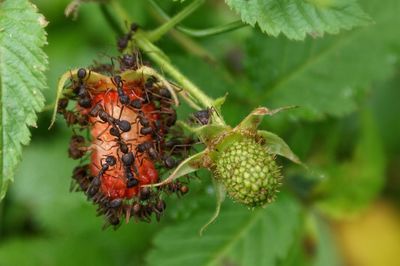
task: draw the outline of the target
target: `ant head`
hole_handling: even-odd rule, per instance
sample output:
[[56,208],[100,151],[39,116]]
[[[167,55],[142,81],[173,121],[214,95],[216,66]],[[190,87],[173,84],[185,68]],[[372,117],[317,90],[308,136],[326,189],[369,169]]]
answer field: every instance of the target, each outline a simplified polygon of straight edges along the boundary
[[119,75],[115,75],[112,79],[112,81],[115,85],[119,87],[120,86],[122,85],[122,77]]
[[112,166],[114,166],[116,163],[116,158],[114,156],[110,155],[106,157],[106,161],[107,165]]
[[120,133],[118,129],[117,128],[113,126],[113,127],[110,128],[109,132],[112,136],[119,137],[120,137]]
[[85,78],[87,73],[86,69],[82,68],[81,68],[77,71],[77,75],[78,79],[79,79],[81,80]]
[[59,100],[58,103],[58,110],[65,110],[63,109],[67,108],[69,101],[67,98],[63,98]]
[[137,179],[133,177],[133,178],[128,179],[127,184],[127,188],[131,188],[137,186],[139,183],[138,179]]

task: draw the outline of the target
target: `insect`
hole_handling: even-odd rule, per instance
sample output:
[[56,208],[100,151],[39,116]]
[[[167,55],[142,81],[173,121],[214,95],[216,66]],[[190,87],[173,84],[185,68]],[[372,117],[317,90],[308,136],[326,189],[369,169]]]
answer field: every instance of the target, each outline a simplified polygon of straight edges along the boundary
[[210,119],[212,115],[215,110],[214,107],[210,107],[212,108],[209,108],[195,112],[193,115],[193,120],[198,123],[202,125],[208,125],[210,121]]

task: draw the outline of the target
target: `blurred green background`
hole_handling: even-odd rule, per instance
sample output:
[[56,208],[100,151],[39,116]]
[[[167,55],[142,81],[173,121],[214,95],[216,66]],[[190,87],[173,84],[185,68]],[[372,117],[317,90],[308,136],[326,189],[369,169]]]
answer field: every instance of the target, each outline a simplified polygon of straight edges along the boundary
[[[282,105],[297,104],[303,108],[266,119],[261,126],[282,136],[311,170],[305,171],[283,160],[285,175],[284,185],[276,203],[265,209],[251,211],[226,199],[220,219],[200,238],[197,231],[213,212],[215,199],[209,174],[201,171],[199,179],[191,182],[191,191],[186,197],[169,199],[167,213],[160,223],[143,224],[131,222],[114,231],[110,229],[102,231],[103,219],[95,216],[95,209],[81,193],[69,193],[71,171],[76,163],[66,156],[70,132],[60,118],[52,130],[47,131],[52,111],[45,111],[40,114],[37,128],[32,130],[32,142],[24,151],[15,179],[7,196],[0,206],[0,266],[19,265],[294,265],[400,265],[400,177],[400,67],[399,5],[392,0],[387,2],[369,0],[360,3],[377,23],[371,26],[319,39],[308,38],[305,42],[293,42],[282,37],[273,39],[249,27],[222,35],[192,40],[206,51],[206,59],[183,47],[178,34],[168,35],[158,43],[176,65],[208,94],[216,98],[230,92],[222,114],[233,126],[256,106],[278,107]],[[69,69],[92,64],[93,60],[109,62],[110,57],[117,54],[115,47],[116,37],[104,19],[97,5],[93,3],[83,4],[76,21],[64,17],[64,9],[69,1],[35,0],[35,4],[48,20],[48,44],[45,48],[51,65],[47,73],[49,88],[45,93],[48,105],[54,102],[57,78]],[[238,18],[221,0],[208,2],[183,24],[196,28],[203,28],[232,21]],[[156,16],[145,0],[121,1],[133,19],[147,30],[159,25]],[[169,14],[177,12],[182,6],[171,1],[158,1]],[[189,110],[183,106],[179,116],[185,120]]]

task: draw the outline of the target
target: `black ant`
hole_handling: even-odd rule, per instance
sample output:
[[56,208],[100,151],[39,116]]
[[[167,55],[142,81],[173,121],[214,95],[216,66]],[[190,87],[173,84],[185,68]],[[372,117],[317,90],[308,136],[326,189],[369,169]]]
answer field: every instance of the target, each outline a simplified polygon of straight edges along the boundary
[[112,78],[112,81],[115,86],[116,86],[119,99],[120,102],[124,105],[128,105],[130,102],[129,96],[123,91],[123,81],[121,77],[122,76],[117,75]]
[[84,83],[84,79],[88,76],[89,78],[90,74],[90,71],[88,75],[86,69],[82,68],[80,68],[77,72],[78,82],[79,80],[78,85],[74,90],[78,95],[79,97],[78,103],[81,107],[86,108],[90,108],[91,106],[91,99],[88,91],[85,84]]
[[146,141],[142,143],[141,142],[138,146],[137,144],[136,150],[137,152],[143,154],[146,152],[152,160],[157,160],[159,156],[156,150],[151,143],[152,142]]
[[160,199],[159,199],[155,206],[154,205],[153,209],[155,212],[157,221],[159,222],[162,215],[166,208],[166,204],[164,200]]
[[123,132],[129,132],[131,129],[131,125],[129,121],[125,120],[117,119],[107,113],[100,104],[99,102],[95,107],[93,107],[89,114],[90,116],[94,117],[98,116],[102,121],[97,121],[95,122],[103,123],[107,123],[109,124],[106,129],[97,136],[97,140],[111,125],[110,134],[119,138],[120,138],[121,134],[119,130]]
[[129,54],[125,54],[121,57],[119,57],[120,69],[120,71],[124,71],[129,69],[133,69],[134,70],[138,68],[137,64],[137,60],[136,59],[133,55]]
[[127,48],[128,44],[132,37],[134,33],[138,30],[139,26],[138,24],[134,23],[132,23],[130,27],[130,28],[129,32],[118,39],[117,42],[118,50],[121,52]]
[[88,187],[87,193],[88,197],[92,198],[93,197],[96,195],[100,187],[101,182],[101,178],[104,174],[109,168],[110,166],[114,166],[116,163],[116,159],[114,156],[110,155],[108,156],[107,156],[104,163],[101,162],[101,168],[97,175],[97,176],[94,177],[91,183],[89,189]]
[[164,165],[167,169],[171,169],[175,167],[176,166],[176,162],[174,158],[170,156],[164,156],[163,161]]
[[138,179],[135,178],[133,172],[132,174],[131,166],[132,168],[132,165],[137,176],[138,175],[138,171],[137,168],[134,163],[135,161],[135,157],[132,152],[129,152],[122,155],[121,160],[124,166],[125,173],[127,178],[127,187],[130,188],[131,188],[139,184],[139,183]]
[[210,123],[210,119],[213,112],[215,112],[215,108],[214,107],[210,107],[212,108],[209,108],[195,112],[193,115],[194,121],[197,122],[202,125],[207,125]]
[[57,113],[62,114],[65,112],[68,105],[69,101],[67,98],[63,98],[59,100],[58,103],[57,109]]

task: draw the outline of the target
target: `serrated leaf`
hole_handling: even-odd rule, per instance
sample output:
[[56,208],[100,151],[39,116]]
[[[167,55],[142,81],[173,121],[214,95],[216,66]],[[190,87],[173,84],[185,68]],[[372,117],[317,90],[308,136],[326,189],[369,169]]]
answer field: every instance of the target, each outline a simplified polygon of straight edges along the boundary
[[258,25],[262,31],[275,37],[282,33],[290,39],[303,40],[307,35],[316,36],[321,36],[325,33],[336,34],[343,29],[350,29],[357,26],[362,26],[371,23],[371,19],[360,7],[355,0],[265,0],[261,1],[257,0],[225,0],[230,7],[240,14],[242,20],[247,23],[253,26]]
[[224,265],[228,264],[241,265],[275,265],[276,261],[286,255],[294,239],[294,235],[300,225],[300,206],[292,199],[282,195],[278,201],[265,208],[252,211],[243,207],[239,207],[233,203],[225,205],[217,221],[211,225],[201,238],[197,233],[199,227],[209,218],[209,214],[203,211],[188,220],[165,228],[157,235],[153,243],[155,247],[146,258],[150,265]]
[[331,36],[316,40],[307,39],[304,43],[291,42],[284,38],[272,39],[266,38],[259,33],[252,36],[247,42],[247,50],[246,73],[249,73],[249,84],[246,92],[253,105],[281,106],[290,105],[297,105],[301,107],[293,116],[309,119],[322,119],[327,115],[340,116],[348,114],[356,109],[359,95],[369,88],[372,82],[386,78],[391,74],[398,59],[395,52],[400,45],[400,39],[398,33],[400,2],[395,0],[385,1],[384,6],[379,0],[369,0],[364,3],[376,21],[374,25],[357,29],[337,36]]
[[26,145],[30,142],[30,134],[28,126],[36,126],[37,117],[36,112],[40,111],[44,105],[44,98],[41,92],[46,86],[46,81],[44,73],[47,66],[47,58],[42,48],[46,43],[46,34],[44,30],[46,22],[41,14],[37,13],[36,7],[26,0],[8,0],[0,2],[0,84],[1,108],[0,112],[1,124],[0,145],[2,149],[0,153],[0,166],[1,170],[0,183],[0,200],[4,197],[9,183],[13,181],[14,170],[21,157],[22,149],[21,144]]

